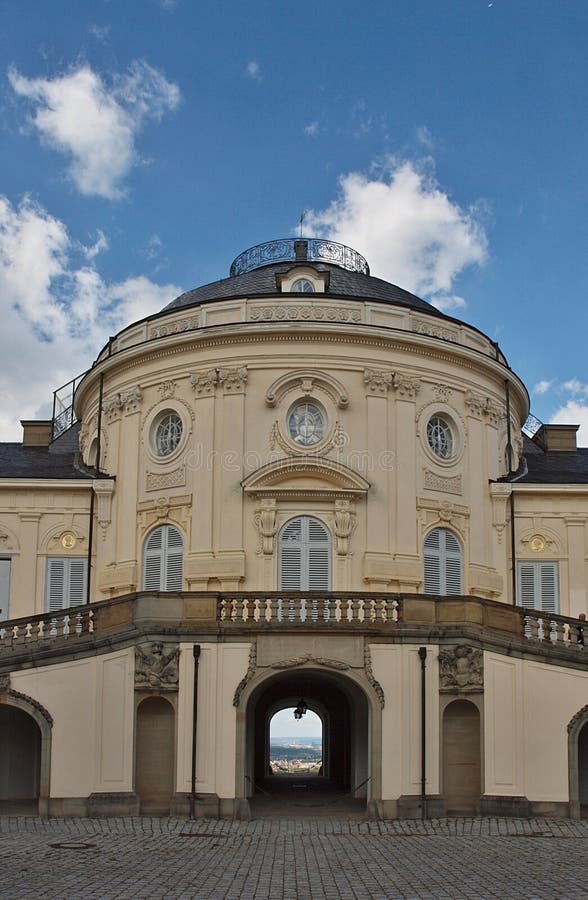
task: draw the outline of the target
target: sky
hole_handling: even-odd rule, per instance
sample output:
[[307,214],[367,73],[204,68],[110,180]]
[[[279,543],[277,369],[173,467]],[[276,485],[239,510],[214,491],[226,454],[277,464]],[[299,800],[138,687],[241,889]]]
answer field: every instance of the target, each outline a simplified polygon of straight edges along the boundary
[[320,737],[322,734],[322,724],[318,715],[310,709],[299,721],[294,718],[294,707],[281,710],[274,714],[270,722],[270,739],[285,738],[292,738],[303,739],[311,737]]
[[157,311],[182,291],[227,276],[231,260],[250,245],[294,234],[303,210],[305,235],[324,235],[350,245],[367,257],[373,274],[396,283],[484,331],[497,342],[531,393],[533,413],[542,421],[581,423],[580,444],[588,446],[588,367],[585,361],[588,185],[588,7],[584,0],[383,0],[281,3],[270,0],[195,2],[191,0],[50,0],[0,0],[0,440],[20,440],[19,420],[50,415],[52,391],[90,366],[106,338],[130,322]]

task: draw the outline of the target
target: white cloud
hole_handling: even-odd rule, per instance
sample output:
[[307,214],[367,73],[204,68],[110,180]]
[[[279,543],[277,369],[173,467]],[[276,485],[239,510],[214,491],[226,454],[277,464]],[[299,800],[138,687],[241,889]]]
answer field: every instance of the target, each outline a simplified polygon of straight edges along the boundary
[[588,384],[582,383],[577,378],[573,378],[563,383],[562,387],[566,390],[574,395],[588,395]]
[[412,161],[400,161],[392,158],[387,160],[383,172],[372,177],[360,172],[349,173],[340,179],[340,195],[325,210],[309,212],[307,223],[310,231],[351,246],[366,256],[373,274],[391,281],[411,291],[442,303],[452,296],[453,281],[467,266],[483,264],[487,255],[487,238],[475,210],[461,208],[440,187],[432,175],[422,171]]
[[422,125],[417,128],[416,137],[417,135],[417,141],[429,151],[432,151],[434,148],[434,141],[431,132],[426,126]]
[[41,408],[47,414],[52,391],[87,368],[109,336],[130,322],[156,312],[182,291],[178,286],[171,284],[160,286],[141,275],[113,283],[105,282],[93,264],[92,248],[84,248],[71,238],[64,224],[27,198],[16,208],[5,198],[0,196],[0,315],[3,326],[0,330],[0,355],[3,363],[0,373],[0,433],[5,441],[20,439],[19,418],[35,418]]
[[94,243],[88,247],[83,248],[86,258],[91,260],[101,253],[107,251],[109,248],[109,242],[105,234],[98,228],[96,235],[96,239]]
[[253,80],[260,81],[262,80],[262,76],[260,66],[257,61],[250,61],[246,67],[246,72]]
[[570,400],[551,417],[551,423],[556,424],[572,424],[580,426],[577,436],[577,440],[578,446],[588,447],[588,405],[583,404],[573,400]]
[[319,124],[316,120],[307,124],[304,128],[304,133],[309,136],[314,136],[318,133],[319,129]]
[[436,308],[445,313],[449,313],[464,309],[467,305],[465,299],[460,296],[456,295],[434,294],[430,299],[430,301]]
[[101,42],[105,42],[109,36],[110,32],[110,25],[104,25],[92,24],[89,28],[89,33],[97,40]]
[[18,95],[31,101],[35,109],[30,121],[48,145],[70,157],[69,175],[81,193],[113,199],[122,196],[121,182],[139,159],[135,144],[137,134],[148,119],[160,120],[164,113],[177,107],[180,100],[179,88],[164,77],[162,73],[142,61],[134,61],[125,74],[116,77],[109,87],[87,64],[53,79],[30,79],[10,68],[8,75],[12,87]]
[[547,380],[543,379],[538,382],[534,387],[532,393],[535,395],[543,395],[548,392],[551,387],[553,383],[553,380]]

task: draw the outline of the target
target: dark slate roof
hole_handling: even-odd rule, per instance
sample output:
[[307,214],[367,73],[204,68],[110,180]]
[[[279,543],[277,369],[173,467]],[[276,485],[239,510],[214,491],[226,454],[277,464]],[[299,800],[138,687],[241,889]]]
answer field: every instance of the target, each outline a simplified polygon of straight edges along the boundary
[[519,471],[525,473],[514,479],[517,483],[526,484],[588,484],[588,448],[579,448],[574,451],[545,451],[524,434],[523,441],[524,464]]
[[19,443],[0,443],[0,478],[57,479],[90,479],[95,477],[92,471],[87,469],[82,463],[79,451],[72,449],[78,442],[79,425],[75,425],[48,447],[26,447]]
[[[335,265],[327,264],[315,264],[306,261],[298,264],[314,268],[319,272],[329,272],[329,285],[326,293],[330,296],[354,299],[370,299],[424,311],[445,318],[443,314],[430,304],[405,290],[378,278],[347,270]],[[277,292],[276,275],[286,273],[297,264],[292,262],[268,265],[234,277],[220,280],[186,292],[167,305],[164,310],[198,305],[205,302],[227,299],[235,297],[268,296],[275,296]],[[293,294],[289,293],[284,296],[301,299],[310,295]]]

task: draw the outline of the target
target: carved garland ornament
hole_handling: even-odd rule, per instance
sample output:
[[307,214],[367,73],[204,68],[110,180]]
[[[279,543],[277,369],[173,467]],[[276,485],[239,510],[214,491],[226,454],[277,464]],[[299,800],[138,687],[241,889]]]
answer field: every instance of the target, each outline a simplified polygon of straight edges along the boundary
[[255,639],[250,646],[248,668],[246,673],[239,683],[235,691],[233,699],[233,706],[238,707],[242,693],[245,688],[254,675],[257,667],[257,643]]
[[169,324],[160,325],[152,328],[149,333],[149,338],[157,338],[169,335],[181,333],[199,328],[200,322],[199,315],[194,315],[190,317],[178,320]]
[[351,310],[339,307],[308,305],[301,306],[285,305],[278,306],[256,307],[251,310],[250,317],[251,321],[271,321],[300,320],[344,322],[361,323],[361,312],[357,310]]
[[381,685],[374,676],[372,665],[371,653],[369,645],[366,642],[364,649],[364,665],[367,679],[377,695],[381,708],[384,708],[385,704],[385,697],[383,689]]
[[53,718],[46,708],[38,701],[23,693],[13,690],[11,687],[10,673],[0,675],[0,696],[4,695],[8,699],[24,702],[38,711],[48,723],[51,727],[53,724]]
[[401,399],[415,399],[421,387],[420,380],[403,375],[398,372],[393,372],[380,370],[364,369],[364,382],[367,388],[368,393],[382,395],[386,395],[390,389],[394,390]]

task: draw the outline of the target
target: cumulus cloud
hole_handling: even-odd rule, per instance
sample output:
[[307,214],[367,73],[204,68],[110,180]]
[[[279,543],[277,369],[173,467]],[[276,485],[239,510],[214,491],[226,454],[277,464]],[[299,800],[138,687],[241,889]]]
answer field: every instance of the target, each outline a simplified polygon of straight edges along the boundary
[[261,68],[258,62],[253,60],[247,63],[246,70],[247,74],[254,80],[258,81],[262,80]]
[[588,384],[582,383],[575,377],[563,383],[562,387],[567,391],[574,395],[581,395],[588,396]]
[[114,199],[124,194],[121,182],[139,160],[136,144],[136,136],[148,119],[159,121],[165,112],[175,109],[181,100],[178,85],[167,80],[163,74],[143,61],[134,61],[124,74],[116,76],[108,86],[90,66],[85,65],[53,79],[27,78],[14,69],[8,70],[9,81],[16,94],[30,101],[33,106],[30,122],[47,144],[70,158],[69,175],[82,194]]
[[325,210],[309,212],[307,222],[310,231],[351,246],[366,256],[370,264],[372,274],[389,280],[446,308],[461,308],[464,300],[451,292],[454,280],[467,266],[483,264],[487,255],[487,241],[484,229],[475,210],[462,208],[439,186],[432,174],[420,170],[414,162],[388,159],[382,173],[371,176],[360,172],[352,172],[341,177],[339,195]]
[[553,380],[547,380],[543,379],[538,382],[534,387],[532,393],[536,395],[543,395],[548,392],[551,387],[553,383]]
[[319,130],[319,124],[316,120],[307,124],[304,128],[304,133],[309,136],[316,136]]
[[85,248],[72,239],[64,224],[27,198],[17,207],[0,195],[0,313],[3,326],[0,330],[0,352],[3,362],[0,378],[0,434],[3,440],[20,439],[19,419],[48,414],[52,391],[87,368],[109,336],[132,321],[156,312],[182,291],[174,284],[158,285],[141,275],[113,283],[106,282],[95,267],[92,252],[104,236],[99,236],[93,247]]

